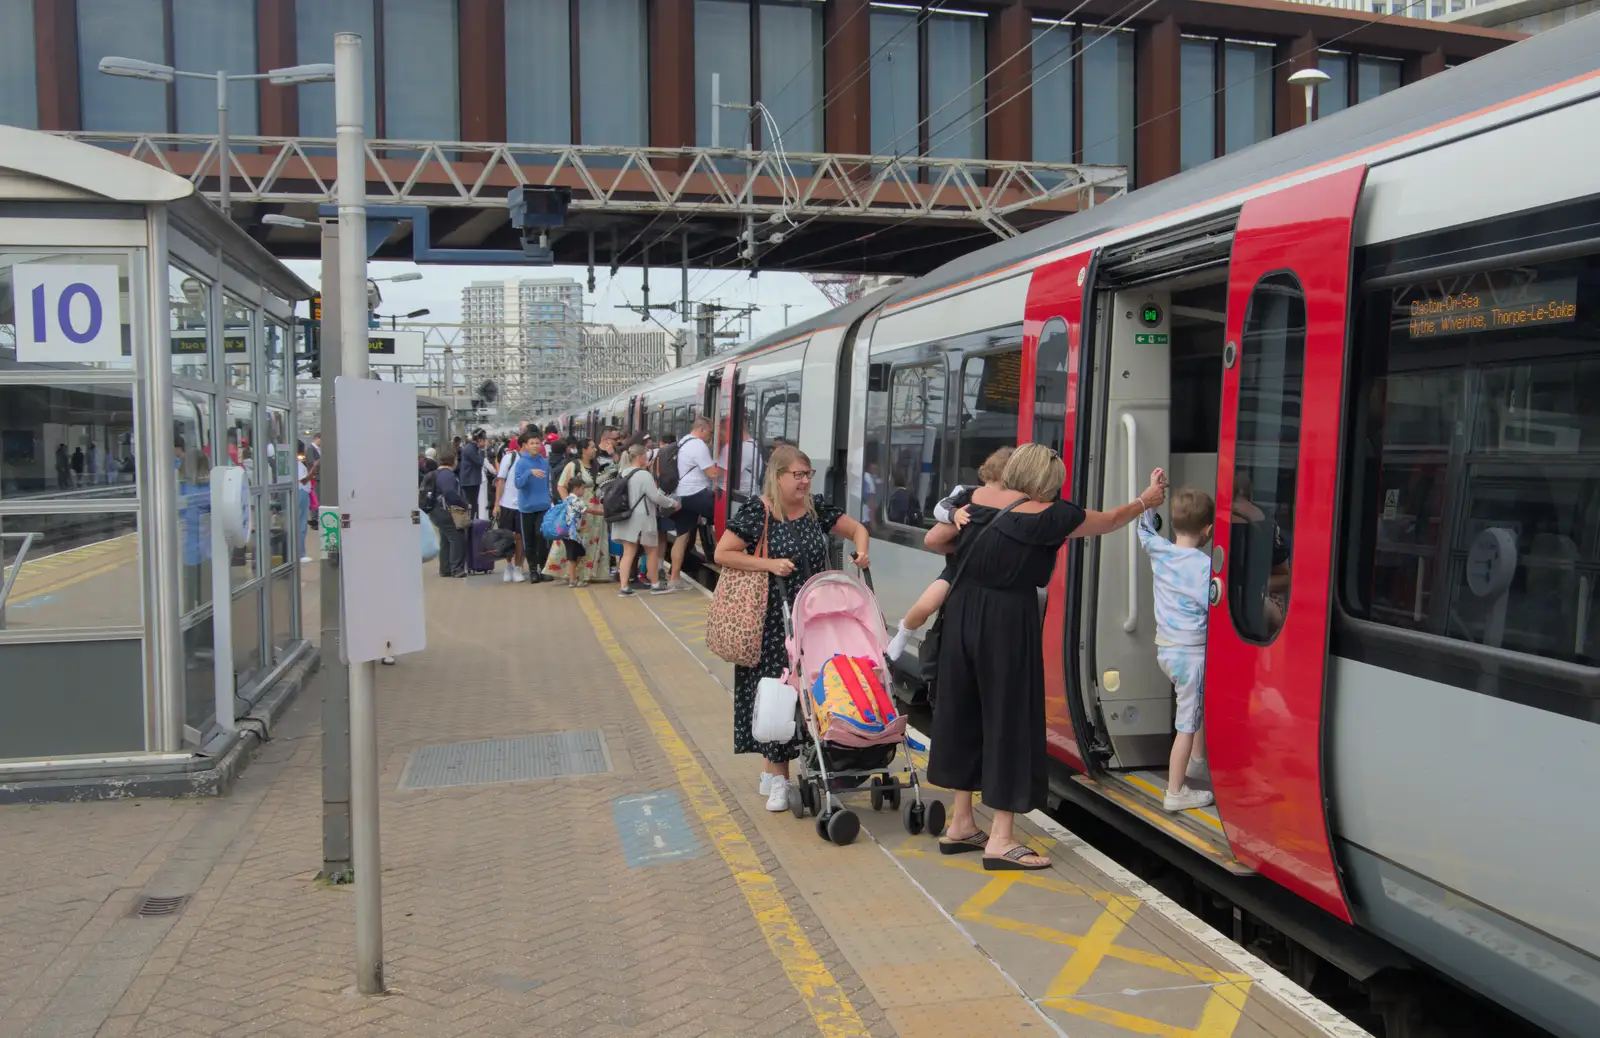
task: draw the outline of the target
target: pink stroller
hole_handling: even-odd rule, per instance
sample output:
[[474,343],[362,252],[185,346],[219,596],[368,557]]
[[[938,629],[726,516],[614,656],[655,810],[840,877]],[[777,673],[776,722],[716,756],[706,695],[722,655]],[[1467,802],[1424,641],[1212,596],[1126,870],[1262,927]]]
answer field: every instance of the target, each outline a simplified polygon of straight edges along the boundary
[[[939,836],[945,825],[944,803],[936,800],[923,801],[903,715],[884,718],[883,732],[868,735],[852,731],[827,741],[821,737],[813,688],[826,663],[837,655],[873,660],[882,688],[889,688],[889,669],[885,659],[888,637],[867,571],[862,571],[866,584],[845,573],[829,570],[807,580],[796,596],[792,611],[784,602],[789,671],[787,680],[798,692],[799,711],[809,740],[798,762],[795,789],[789,799],[793,815],[802,819],[808,811],[815,815],[818,836],[840,845],[850,844],[860,831],[859,817],[841,804],[838,795],[868,782],[872,809],[899,809],[907,831],[915,835],[925,830]],[[892,772],[896,749],[904,742],[907,750],[902,768]],[[892,713],[897,713],[890,698],[883,696]],[[909,790],[911,796],[903,801],[902,792]]]

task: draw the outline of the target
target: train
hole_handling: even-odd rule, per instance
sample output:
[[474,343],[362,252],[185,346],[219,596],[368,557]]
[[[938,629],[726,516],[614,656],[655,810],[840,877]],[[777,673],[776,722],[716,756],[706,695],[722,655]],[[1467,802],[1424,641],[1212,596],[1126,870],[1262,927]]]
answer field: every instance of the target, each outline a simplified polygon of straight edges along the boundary
[[[781,437],[809,454],[822,490],[870,525],[875,586],[888,619],[898,618],[943,565],[922,547],[935,501],[1000,445],[1036,441],[1060,451],[1070,474],[1063,493],[1092,509],[1131,501],[1155,467],[1217,499],[1204,719],[1216,805],[1172,816],[1159,805],[1173,714],[1171,687],[1156,665],[1150,577],[1131,528],[1064,547],[1042,599],[1052,796],[1082,805],[1237,889],[1306,947],[1360,975],[1381,969],[1398,952],[1563,1038],[1600,1036],[1600,669],[1600,132],[1600,16],[1590,16],[1013,238],[769,336],[552,417],[567,435],[595,435],[601,426],[683,436],[696,416],[710,416],[726,474],[717,495],[715,532],[758,486],[761,461]],[[916,643],[898,662],[897,689],[918,693]]]

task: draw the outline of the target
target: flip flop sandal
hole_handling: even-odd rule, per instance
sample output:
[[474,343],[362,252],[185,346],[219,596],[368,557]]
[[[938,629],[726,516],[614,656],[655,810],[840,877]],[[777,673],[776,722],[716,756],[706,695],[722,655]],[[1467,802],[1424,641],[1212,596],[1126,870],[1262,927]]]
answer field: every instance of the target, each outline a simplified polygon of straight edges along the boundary
[[1044,857],[1025,845],[1018,845],[1001,856],[984,855],[983,866],[986,871],[1039,871],[1050,868],[1049,863],[1041,864],[1028,864],[1020,860],[1027,857]]
[[988,840],[988,834],[980,829],[970,836],[958,839],[945,836],[938,840],[939,852],[943,855],[951,855],[983,850]]

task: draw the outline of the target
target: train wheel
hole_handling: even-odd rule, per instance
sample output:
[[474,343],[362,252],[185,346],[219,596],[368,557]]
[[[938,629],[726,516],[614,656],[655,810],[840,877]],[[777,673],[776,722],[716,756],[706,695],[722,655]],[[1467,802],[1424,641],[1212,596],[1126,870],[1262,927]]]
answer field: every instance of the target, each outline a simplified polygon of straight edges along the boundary
[[844,846],[853,842],[860,830],[860,821],[854,812],[847,809],[836,811],[829,820],[827,828],[827,836],[835,845]]

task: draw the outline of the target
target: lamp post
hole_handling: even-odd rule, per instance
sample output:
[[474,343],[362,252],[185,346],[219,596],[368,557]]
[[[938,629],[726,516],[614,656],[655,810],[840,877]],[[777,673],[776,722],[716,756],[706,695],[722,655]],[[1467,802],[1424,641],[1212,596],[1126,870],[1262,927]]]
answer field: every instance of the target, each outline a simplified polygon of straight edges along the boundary
[[1288,77],[1288,84],[1303,86],[1304,90],[1307,124],[1314,120],[1315,116],[1314,100],[1316,88],[1321,85],[1330,81],[1331,77],[1326,73],[1317,68],[1307,68],[1294,73]]
[[170,84],[178,77],[211,80],[215,82],[218,115],[220,207],[224,214],[231,215],[231,174],[227,114],[228,105],[227,88],[231,81],[266,80],[274,85],[289,86],[333,81],[334,65],[327,63],[307,64],[274,69],[264,73],[231,75],[221,70],[214,73],[201,73],[175,69],[171,66],[121,56],[106,56],[97,65],[100,72],[109,75]]

